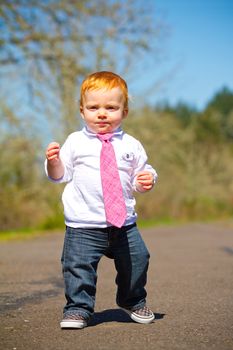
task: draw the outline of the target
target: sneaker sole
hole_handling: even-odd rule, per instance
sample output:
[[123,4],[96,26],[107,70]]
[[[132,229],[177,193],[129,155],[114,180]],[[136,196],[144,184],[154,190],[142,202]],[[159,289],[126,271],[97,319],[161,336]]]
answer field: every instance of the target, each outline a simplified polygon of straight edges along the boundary
[[150,316],[144,317],[146,316],[141,316],[137,314],[136,313],[123,308],[121,309],[126,312],[130,317],[132,320],[138,323],[144,324],[148,324],[153,322],[155,318],[154,314]]
[[61,321],[60,323],[60,327],[63,329],[81,329],[86,327],[87,325],[88,324],[84,321],[79,322],[81,321],[69,320],[71,321],[66,320],[68,321]]

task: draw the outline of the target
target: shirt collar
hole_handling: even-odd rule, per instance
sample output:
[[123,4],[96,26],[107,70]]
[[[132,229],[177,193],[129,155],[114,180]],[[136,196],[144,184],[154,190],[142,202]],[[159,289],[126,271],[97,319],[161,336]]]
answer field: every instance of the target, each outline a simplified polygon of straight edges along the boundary
[[[97,137],[97,135],[98,134],[94,133],[87,128],[87,126],[83,126],[85,127],[82,130],[84,133],[86,135],[89,137]],[[122,137],[123,133],[123,131],[121,127],[120,127],[113,132],[113,137],[118,137],[118,138]]]

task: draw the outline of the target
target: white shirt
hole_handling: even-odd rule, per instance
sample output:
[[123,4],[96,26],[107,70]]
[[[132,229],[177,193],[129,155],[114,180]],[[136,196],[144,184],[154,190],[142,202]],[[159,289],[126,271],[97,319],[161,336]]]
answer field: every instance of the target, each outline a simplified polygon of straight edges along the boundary
[[[79,131],[70,134],[62,147],[60,151],[60,156],[64,166],[64,176],[58,180],[51,180],[58,183],[67,182],[62,197],[63,204],[64,208],[65,224],[71,227],[94,228],[111,226],[106,222],[100,173],[100,152],[103,145],[96,135],[97,134],[90,132],[86,127]],[[127,217],[124,225],[129,225],[136,221],[137,215],[135,212],[135,199],[132,192],[136,189],[135,185],[137,172],[145,170],[150,171],[156,181],[157,175],[156,171],[151,166],[147,164],[147,157],[145,151],[140,142],[131,136],[125,133],[119,128],[114,134],[111,141],[115,151],[117,163],[127,210]],[[45,162],[45,168],[47,174],[47,162]]]

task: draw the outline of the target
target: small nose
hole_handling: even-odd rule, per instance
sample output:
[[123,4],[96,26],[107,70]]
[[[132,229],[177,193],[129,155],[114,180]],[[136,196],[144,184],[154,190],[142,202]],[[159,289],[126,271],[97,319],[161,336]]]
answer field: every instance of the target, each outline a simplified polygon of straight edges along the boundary
[[100,108],[98,112],[98,118],[103,119],[107,118],[106,117],[106,110],[104,108]]

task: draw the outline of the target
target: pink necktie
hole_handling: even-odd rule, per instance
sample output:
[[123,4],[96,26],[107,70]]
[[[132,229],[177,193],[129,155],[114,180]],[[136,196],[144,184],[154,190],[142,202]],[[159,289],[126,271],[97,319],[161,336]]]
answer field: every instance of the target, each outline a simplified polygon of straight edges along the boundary
[[102,185],[104,205],[105,206],[106,220],[114,226],[118,227],[122,227],[125,221],[127,213],[126,207],[119,175],[116,160],[114,149],[110,141],[113,134],[109,133],[107,134],[97,134],[98,138],[102,141],[102,147],[100,157],[100,169]]

